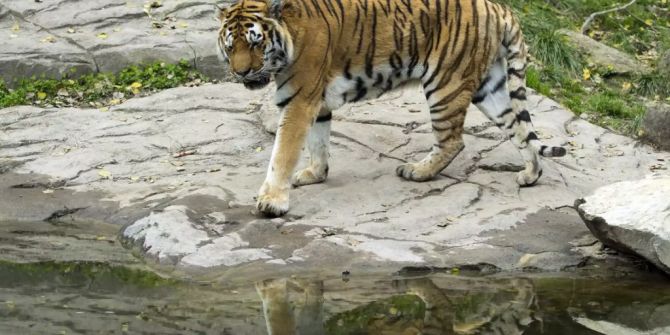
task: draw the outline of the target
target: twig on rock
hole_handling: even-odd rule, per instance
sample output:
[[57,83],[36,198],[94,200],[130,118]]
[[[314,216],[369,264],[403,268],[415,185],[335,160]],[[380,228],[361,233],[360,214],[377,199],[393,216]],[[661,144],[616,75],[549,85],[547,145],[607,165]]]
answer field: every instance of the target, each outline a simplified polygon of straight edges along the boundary
[[597,12],[591,14],[584,23],[581,28],[581,33],[585,35],[587,31],[592,22],[596,17],[597,16],[617,11],[623,10],[634,4],[637,0],[631,0],[630,2],[624,5],[610,9]]

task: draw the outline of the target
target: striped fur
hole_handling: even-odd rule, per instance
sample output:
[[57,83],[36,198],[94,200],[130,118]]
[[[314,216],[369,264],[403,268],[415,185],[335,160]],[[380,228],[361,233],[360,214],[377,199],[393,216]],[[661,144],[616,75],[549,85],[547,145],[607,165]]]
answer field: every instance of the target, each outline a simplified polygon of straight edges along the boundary
[[237,4],[221,11],[221,27],[218,43],[222,57],[229,62],[231,71],[249,88],[263,87],[274,76],[277,83],[276,102],[283,112],[267,176],[258,196],[258,207],[261,212],[272,216],[281,215],[288,211],[288,191],[300,151],[312,125],[318,120],[319,125],[309,137],[310,165],[295,175],[292,180],[295,185],[304,185],[323,181],[326,177],[331,112],[346,103],[377,97],[404,84],[415,82],[422,85],[429,107],[435,141],[431,152],[422,161],[400,165],[395,172],[403,178],[416,181],[430,180],[448,165],[463,148],[462,132],[467,107],[472,101],[505,132],[522,154],[527,168],[518,175],[517,181],[522,187],[536,184],[542,172],[539,156],[553,157],[566,155],[564,148],[543,146],[534,132],[526,106],[525,72],[527,63],[527,49],[517,20],[510,10],[501,5],[484,0],[241,0]]

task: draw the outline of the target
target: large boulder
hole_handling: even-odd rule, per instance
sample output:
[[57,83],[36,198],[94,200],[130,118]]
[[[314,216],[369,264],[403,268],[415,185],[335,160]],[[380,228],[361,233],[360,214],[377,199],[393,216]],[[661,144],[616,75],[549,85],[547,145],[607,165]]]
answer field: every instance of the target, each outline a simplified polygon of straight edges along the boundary
[[655,175],[639,181],[625,181],[599,188],[590,196],[577,200],[576,207],[580,215],[593,234],[605,244],[623,252],[636,254],[646,259],[664,271],[670,274],[670,175]]
[[645,65],[639,62],[633,57],[623,52],[592,39],[587,36],[574,31],[562,29],[557,32],[564,35],[567,42],[574,47],[581,53],[585,55],[590,62],[600,67],[611,68],[613,72],[618,74],[641,73],[646,73],[651,70]]
[[642,121],[640,128],[640,137],[644,140],[663,150],[670,150],[670,106],[663,104],[654,104],[646,109],[647,111]]

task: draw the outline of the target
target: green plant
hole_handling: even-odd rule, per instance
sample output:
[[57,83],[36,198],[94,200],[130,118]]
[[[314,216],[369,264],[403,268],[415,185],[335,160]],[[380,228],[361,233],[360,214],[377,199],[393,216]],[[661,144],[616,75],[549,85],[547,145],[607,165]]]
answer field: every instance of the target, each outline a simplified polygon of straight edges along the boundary
[[207,80],[205,76],[193,69],[188,61],[181,61],[176,64],[171,64],[159,62],[143,66],[131,66],[122,70],[119,74],[101,73],[85,75],[75,79],[65,78],[60,80],[40,78],[19,79],[10,89],[4,82],[0,82],[0,108],[24,104],[71,106],[86,104],[93,104],[97,106],[110,105],[118,103],[123,99],[146,92],[169,88],[190,83],[198,84]]

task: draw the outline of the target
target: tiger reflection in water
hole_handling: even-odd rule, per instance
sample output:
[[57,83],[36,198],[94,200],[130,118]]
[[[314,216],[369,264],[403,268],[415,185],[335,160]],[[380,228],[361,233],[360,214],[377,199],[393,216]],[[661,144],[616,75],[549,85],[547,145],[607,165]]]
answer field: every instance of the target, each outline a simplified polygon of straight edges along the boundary
[[[514,291],[513,296],[503,301],[498,301],[490,293],[485,302],[463,313],[450,297],[429,278],[412,278],[393,281],[393,285],[398,293],[414,295],[420,298],[425,305],[424,319],[410,326],[406,324],[370,324],[366,332],[359,334],[408,335],[446,335],[453,334],[464,335],[468,334],[495,335],[521,335],[534,323],[542,323],[537,314],[538,309],[536,292],[531,281],[527,279],[513,279],[502,286],[496,284],[494,288],[506,291]],[[325,335],[323,306],[324,300],[323,281],[314,280],[272,279],[256,283],[256,289],[262,300],[264,314],[269,335]],[[291,292],[296,292],[299,299],[290,299]]]

